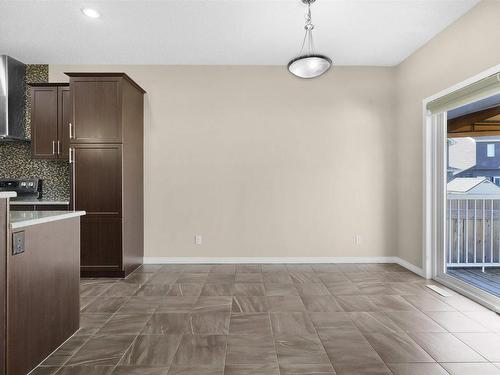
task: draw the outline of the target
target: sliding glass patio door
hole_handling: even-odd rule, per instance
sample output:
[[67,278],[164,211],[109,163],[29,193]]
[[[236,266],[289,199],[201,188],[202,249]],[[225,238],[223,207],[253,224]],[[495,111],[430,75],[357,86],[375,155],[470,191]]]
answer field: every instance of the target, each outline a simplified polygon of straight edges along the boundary
[[433,278],[495,310],[500,311],[500,81],[499,76],[495,75],[476,83],[474,87],[466,87],[460,92],[455,92],[428,104],[430,126],[432,131],[433,199],[434,216],[433,221],[434,238],[433,257]]

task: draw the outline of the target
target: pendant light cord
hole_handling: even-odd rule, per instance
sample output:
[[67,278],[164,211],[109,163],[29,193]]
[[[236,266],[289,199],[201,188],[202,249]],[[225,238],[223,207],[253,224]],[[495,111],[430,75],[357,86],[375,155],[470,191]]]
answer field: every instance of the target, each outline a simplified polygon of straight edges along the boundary
[[314,25],[312,23],[311,9],[311,5],[312,4],[308,3],[308,8],[305,17],[306,21],[305,22],[305,27],[304,25],[305,32],[302,44],[300,51],[298,55],[302,55],[307,42],[307,54],[309,55],[313,55],[315,50],[314,47],[314,43],[313,39],[312,30],[314,29]]

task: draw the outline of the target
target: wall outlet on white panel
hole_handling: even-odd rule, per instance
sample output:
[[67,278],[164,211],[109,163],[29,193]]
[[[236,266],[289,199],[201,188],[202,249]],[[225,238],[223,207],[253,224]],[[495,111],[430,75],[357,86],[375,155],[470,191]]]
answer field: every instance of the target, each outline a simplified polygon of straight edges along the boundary
[[202,243],[202,235],[195,235],[195,244],[197,245],[201,245]]
[[356,245],[360,245],[362,242],[362,236],[360,234],[356,234],[354,237],[354,241]]

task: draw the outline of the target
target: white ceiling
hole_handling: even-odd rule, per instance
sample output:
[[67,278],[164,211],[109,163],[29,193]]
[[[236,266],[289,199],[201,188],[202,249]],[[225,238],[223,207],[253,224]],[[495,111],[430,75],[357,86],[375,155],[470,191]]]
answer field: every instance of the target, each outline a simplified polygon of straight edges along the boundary
[[[32,1],[0,0],[0,54],[8,54],[27,63],[80,64],[284,64],[298,52],[302,40],[305,6],[298,0],[219,0],[109,1]],[[366,0],[318,0],[312,7],[316,50],[330,55],[336,65],[396,65],[480,1],[478,0],[396,0],[388,1]],[[101,18],[96,20],[84,17],[79,10],[84,6],[95,8],[102,14]]]

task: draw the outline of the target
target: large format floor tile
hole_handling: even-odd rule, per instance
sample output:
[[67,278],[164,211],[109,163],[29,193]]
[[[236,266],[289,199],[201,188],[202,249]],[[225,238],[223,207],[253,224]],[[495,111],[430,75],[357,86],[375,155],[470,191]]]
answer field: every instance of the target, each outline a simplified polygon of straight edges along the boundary
[[447,370],[450,375],[500,375],[500,369],[496,367],[490,363],[443,363],[442,366]]
[[231,312],[232,298],[228,296],[200,296],[196,301],[193,307],[193,312]]
[[141,333],[144,335],[149,335],[184,334],[191,333],[192,335],[191,318],[190,313],[155,313],[150,318],[145,325]]
[[294,374],[303,372],[316,373],[333,373],[333,368],[323,346],[317,336],[283,336],[275,341],[279,365],[281,374],[286,373]]
[[120,365],[130,366],[134,366],[138,365],[143,366],[170,366],[170,365],[181,340],[181,335],[141,335],[136,337],[136,338],[123,357],[120,362]]
[[112,336],[108,335],[106,336],[97,336],[90,339],[72,356],[66,364],[75,366],[76,365],[116,365],[122,357],[127,349],[134,340],[134,336],[124,335],[120,335]]
[[281,335],[300,335],[304,336],[311,335],[315,335],[316,331],[312,322],[308,314],[301,312],[284,313],[280,312],[281,313],[271,313],[271,321],[274,334],[277,337]]
[[223,335],[183,335],[174,359],[172,365],[176,367],[183,367],[196,365],[205,366],[211,366],[219,368],[223,368],[227,337]]
[[464,313],[456,311],[452,312],[444,312],[440,311],[438,312],[427,312],[428,317],[429,316],[439,324],[447,330],[451,332],[487,332],[488,330],[483,326],[467,316]]
[[126,300],[126,297],[97,297],[85,307],[82,311],[84,313],[115,313]]
[[252,312],[266,312],[269,310],[266,298],[262,296],[233,296],[232,311],[235,312],[243,312],[247,313]]
[[85,336],[75,335],[68,340],[62,345],[43,362],[42,363],[43,366],[60,366],[64,364],[91,338],[89,336]]
[[31,375],[391,375],[500,375],[500,319],[498,315],[453,292],[451,297],[442,297],[424,285],[431,283],[394,264],[186,264],[182,265],[143,265],[126,279],[85,279],[81,281],[81,326],[77,333],[45,360]]
[[478,352],[491,362],[500,362],[500,335],[493,333],[457,333],[456,336],[465,343]]
[[335,328],[323,328],[318,330],[320,338],[329,358],[336,369],[339,367],[352,369],[353,366],[367,368],[371,366],[375,367],[379,367],[383,362],[379,354],[373,348],[363,335],[358,330],[344,330],[340,331]]
[[131,335],[135,335],[139,334],[151,316],[150,314],[139,314],[135,313],[123,314],[119,314],[117,313],[104,324],[97,332],[97,334],[105,336],[106,335],[118,335],[122,334]]
[[392,322],[406,332],[445,332],[445,329],[438,324],[424,313],[419,311],[389,311],[384,313]]
[[314,312],[334,312],[343,311],[339,304],[333,296],[315,295],[309,295],[305,296],[302,296],[302,301],[307,311]]
[[394,333],[373,333],[369,334],[365,334],[365,336],[372,346],[387,363],[410,362],[434,362],[433,358],[428,354],[408,336],[404,334]]
[[94,375],[109,375],[113,372],[114,366],[102,366],[97,365],[93,366],[65,366],[60,369],[55,375],[85,375],[90,373]]
[[235,364],[256,364],[261,363],[272,364],[276,362],[276,355],[273,337],[268,335],[229,335],[228,338],[227,345],[226,364],[232,365]]
[[394,375],[448,375],[448,373],[440,364],[434,363],[401,363],[393,364],[389,363],[388,365]]
[[450,333],[434,332],[415,332],[410,334],[411,337],[438,362],[484,362],[487,360],[479,354]]
[[280,375],[278,367],[276,363],[271,364],[255,364],[247,365],[243,364],[235,365],[226,365],[224,375]]
[[168,367],[136,366],[120,366],[122,365],[116,367],[112,373],[112,375],[167,375]]
[[230,320],[229,334],[243,335],[247,334],[248,335],[256,334],[261,335],[267,335],[271,336],[272,334],[270,319],[268,313],[232,313]]
[[403,298],[416,307],[422,311],[455,311],[456,309],[435,297],[425,294],[410,294],[408,295],[403,295]]

